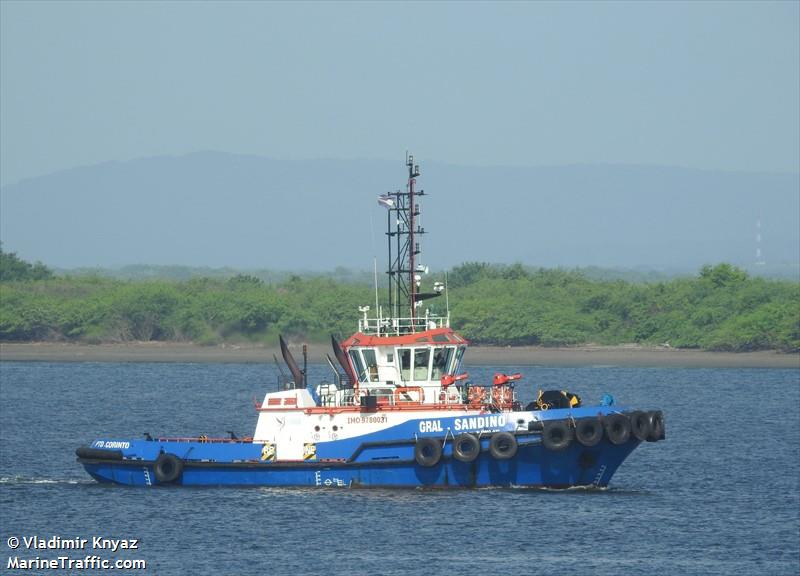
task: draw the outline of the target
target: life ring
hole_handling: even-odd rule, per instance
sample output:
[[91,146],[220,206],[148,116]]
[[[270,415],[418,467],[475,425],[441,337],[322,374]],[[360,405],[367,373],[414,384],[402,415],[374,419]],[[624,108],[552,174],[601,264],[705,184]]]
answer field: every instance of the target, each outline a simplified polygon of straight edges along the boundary
[[453,455],[456,460],[467,463],[474,461],[478,457],[481,448],[478,438],[472,434],[466,433],[462,433],[455,438],[453,444]]
[[154,470],[155,476],[159,483],[170,483],[174,482],[181,476],[184,465],[182,460],[173,454],[165,453],[161,453],[156,460],[154,464]]
[[665,437],[665,427],[662,411],[653,411],[646,414],[649,426],[649,434],[646,439],[652,442],[664,439]]
[[482,404],[484,400],[485,395],[485,391],[483,387],[477,386],[470,386],[468,393],[468,404],[475,406]]
[[650,418],[652,413],[649,414],[641,411],[634,411],[627,416],[630,418],[631,433],[638,441],[645,441],[651,434]]
[[577,441],[583,446],[590,447],[597,445],[603,438],[603,428],[598,418],[593,417],[583,418],[577,420],[575,426],[575,436]]
[[511,387],[505,385],[494,387],[492,391],[492,399],[494,404],[501,407],[507,406],[513,403],[513,391]]
[[618,413],[609,415],[604,418],[605,431],[607,437],[612,444],[619,445],[626,443],[630,439],[631,433],[631,425],[630,420],[623,414]]
[[508,432],[497,432],[491,438],[489,444],[489,450],[492,457],[499,460],[504,460],[512,458],[516,455],[518,448],[518,444],[514,435]]
[[553,451],[560,451],[566,449],[571,444],[573,436],[573,432],[565,420],[545,420],[542,435],[542,443],[546,449]]
[[414,456],[417,463],[424,467],[433,467],[440,461],[442,454],[442,446],[440,442],[432,438],[419,438],[416,443],[414,451]]

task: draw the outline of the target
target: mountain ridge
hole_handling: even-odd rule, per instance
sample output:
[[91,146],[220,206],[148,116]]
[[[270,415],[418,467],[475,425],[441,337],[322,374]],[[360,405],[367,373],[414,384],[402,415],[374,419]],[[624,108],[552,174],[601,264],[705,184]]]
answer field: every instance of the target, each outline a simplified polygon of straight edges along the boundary
[[[384,260],[386,215],[374,202],[379,194],[405,186],[402,160],[273,159],[250,154],[202,151],[181,155],[162,155],[74,168],[8,185],[0,189],[0,237],[6,250],[58,267],[117,267],[139,262],[160,265],[298,269],[367,268],[372,255]],[[465,261],[518,262],[533,266],[558,267],[593,266],[698,269],[703,263],[727,261],[750,268],[760,245],[769,264],[795,264],[800,258],[800,176],[792,173],[732,172],[667,166],[583,164],[525,167],[461,166],[419,159],[422,171],[419,188],[430,190],[422,199],[424,226],[431,234],[421,238],[425,261],[439,270]],[[757,220],[762,220],[762,243],[755,241]]]

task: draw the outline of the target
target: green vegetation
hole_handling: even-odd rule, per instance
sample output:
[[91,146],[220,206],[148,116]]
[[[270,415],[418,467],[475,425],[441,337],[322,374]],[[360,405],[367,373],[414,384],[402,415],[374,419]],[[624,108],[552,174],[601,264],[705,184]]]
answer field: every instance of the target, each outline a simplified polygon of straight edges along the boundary
[[[591,279],[579,271],[465,263],[449,272],[451,313],[454,327],[475,343],[505,345],[574,345],[583,343],[616,344],[633,342],[715,350],[745,351],[766,349],[800,351],[800,283],[751,278],[744,271],[727,264],[704,267],[696,277],[649,283]],[[133,282],[87,275],[55,277],[44,266],[25,263],[12,254],[3,253],[0,273],[0,341],[63,340],[84,342],[173,340],[212,344],[228,341],[276,342],[278,332],[321,342],[331,333],[347,336],[354,331],[357,306],[371,303],[375,297],[368,283],[347,283],[328,278],[292,276],[271,284],[249,274],[225,278],[194,278],[183,281],[154,280]],[[445,302],[433,301],[440,313]]]
[[15,281],[38,280],[50,279],[53,275],[52,272],[41,263],[31,264],[22,260],[14,253],[7,253],[2,250],[2,245],[0,242],[0,282]]
[[73,340],[93,343],[127,341],[174,340],[213,344],[224,341],[264,341],[274,345],[279,332],[306,337],[312,340],[324,340],[331,331],[344,334],[352,332],[353,318],[359,304],[369,300],[371,292],[368,286],[347,286],[324,279],[303,280],[294,278],[278,285],[267,285],[253,277],[237,276],[228,280],[197,279],[184,282],[151,281],[135,283],[96,278],[63,278],[31,282],[14,282],[0,284],[0,340]]
[[578,344],[590,342],[609,345],[623,343],[668,344],[673,347],[736,351],[771,349],[787,351],[800,351],[800,283],[751,278],[744,272],[728,264],[704,267],[698,277],[646,284],[591,280],[579,272],[552,269],[529,272],[518,266],[504,268],[478,264],[466,264],[454,270],[453,276],[458,284],[468,278],[464,287],[453,291],[451,298],[453,320],[462,331],[476,342],[508,345],[535,344],[549,346]]

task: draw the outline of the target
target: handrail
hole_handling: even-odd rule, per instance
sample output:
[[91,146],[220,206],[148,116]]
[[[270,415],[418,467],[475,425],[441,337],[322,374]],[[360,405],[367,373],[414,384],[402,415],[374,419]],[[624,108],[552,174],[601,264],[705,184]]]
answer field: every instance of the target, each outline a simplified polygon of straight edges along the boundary
[[[328,393],[321,393],[319,405],[325,407],[361,407],[361,397],[369,396],[376,397],[376,406],[406,406],[423,405],[427,406],[444,405],[455,405],[468,406],[474,409],[492,407],[502,409],[512,408],[516,399],[514,385],[510,383],[501,385],[478,385],[466,383],[445,385],[394,385],[360,386],[356,388],[338,388]],[[262,405],[254,399],[256,410],[261,411]],[[286,410],[287,406],[282,405],[274,408]],[[290,409],[301,409],[291,405]]]
[[218,437],[209,437],[200,435],[199,437],[159,437],[154,440],[158,442],[187,442],[210,443],[252,443],[253,437],[234,438]]
[[422,317],[395,318],[369,317],[359,318],[359,331],[365,334],[372,335],[395,335],[395,336],[438,328],[446,328],[450,326],[450,320],[449,315],[445,316],[433,315],[428,314]]

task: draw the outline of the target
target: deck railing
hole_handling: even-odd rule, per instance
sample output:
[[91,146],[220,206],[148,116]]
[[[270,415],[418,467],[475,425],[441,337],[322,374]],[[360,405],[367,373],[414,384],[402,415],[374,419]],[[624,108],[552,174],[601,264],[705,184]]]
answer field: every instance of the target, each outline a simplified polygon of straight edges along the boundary
[[359,319],[359,331],[364,334],[370,335],[387,336],[397,336],[410,333],[414,333],[432,329],[450,327],[450,322],[449,315],[445,316],[426,314],[419,317],[409,318],[368,318],[365,313],[364,317]]
[[354,406],[364,408],[392,407],[441,406],[465,406],[472,409],[481,408],[512,409],[516,399],[513,385],[493,386],[484,386],[468,385],[464,386],[452,385],[446,388],[439,386],[421,386],[379,387],[356,390],[352,389],[338,390],[320,394],[320,405],[328,407],[345,406]]

